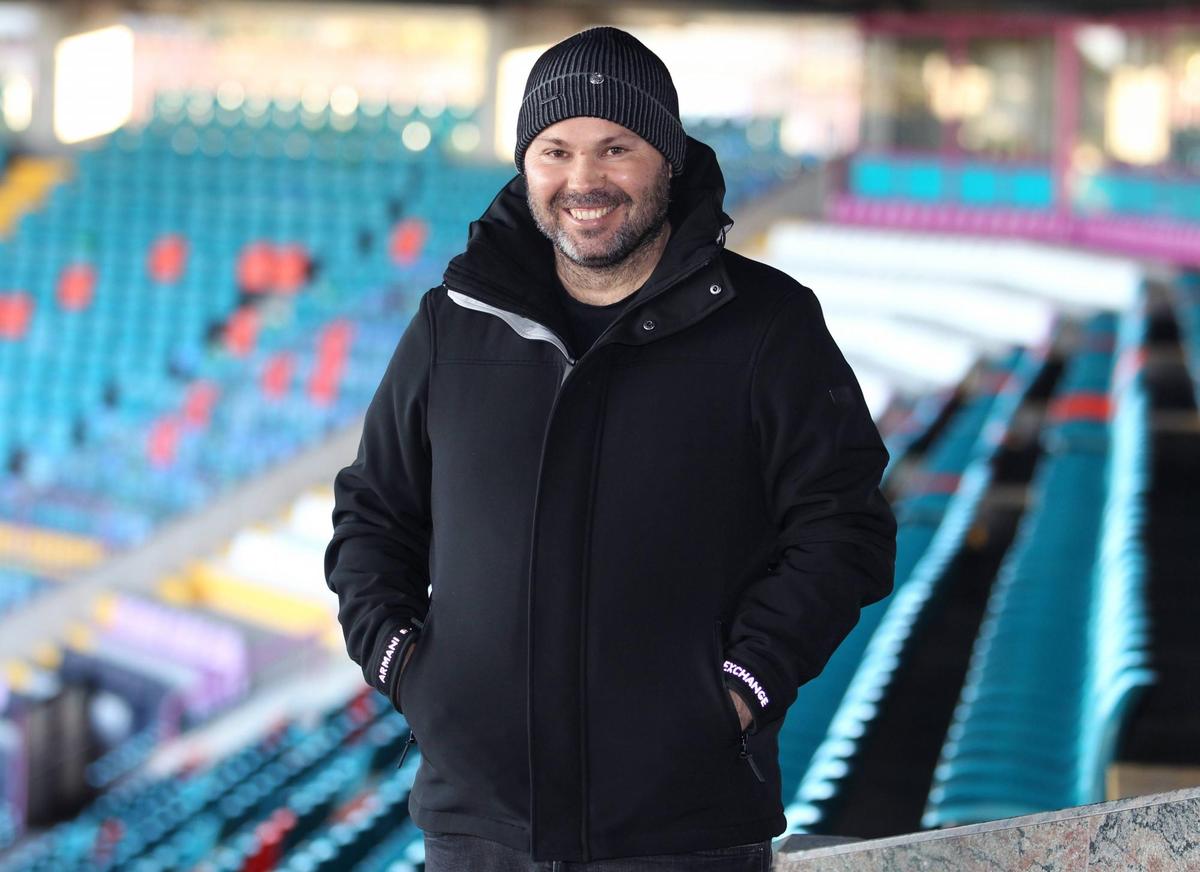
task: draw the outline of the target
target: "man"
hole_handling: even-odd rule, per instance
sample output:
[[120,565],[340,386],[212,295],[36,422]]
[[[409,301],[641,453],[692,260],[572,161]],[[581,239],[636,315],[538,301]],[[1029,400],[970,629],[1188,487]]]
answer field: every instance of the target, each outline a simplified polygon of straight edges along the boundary
[[368,409],[357,459],[335,478],[334,534],[324,562],[350,655],[407,720],[422,752],[408,808],[426,837],[428,870],[639,869],[638,856],[655,869],[759,870],[770,867],[770,838],[785,830],[776,737],[799,686],[819,673],[864,606],[890,593],[896,522],[877,488],[887,457],[854,376],[829,335],[813,292],[776,270],[725,249],[724,180],[711,148],[684,134],[670,74],[657,56],[627,33],[603,26],[581,32],[546,51],[531,70],[519,116],[515,176],[471,226],[466,250],[448,263],[443,284],[425,293]]

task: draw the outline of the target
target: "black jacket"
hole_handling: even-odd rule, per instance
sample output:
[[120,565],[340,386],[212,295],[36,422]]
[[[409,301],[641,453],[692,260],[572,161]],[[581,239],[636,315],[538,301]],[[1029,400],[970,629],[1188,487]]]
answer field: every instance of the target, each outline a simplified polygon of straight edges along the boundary
[[[467,249],[448,264],[444,284],[424,294],[368,409],[357,459],[335,477],[334,535],[326,551],[326,581],[337,594],[349,654],[407,719],[423,753],[408,807],[421,829],[475,834],[530,852],[532,860],[579,860],[708,849],[765,839],[785,830],[777,744],[782,719],[800,685],[817,675],[865,606],[891,592],[896,521],[877,488],[888,457],[852,372],[829,335],[813,292],[777,270],[725,249],[724,181],[712,149],[690,137],[686,171],[672,180],[672,236],[640,296],[579,359],[567,345],[565,315],[555,295],[553,250],[528,213],[523,176],[514,176],[470,230]],[[751,731],[742,735],[725,681],[744,695],[757,717]],[[409,664],[397,675],[406,644],[419,636]]]

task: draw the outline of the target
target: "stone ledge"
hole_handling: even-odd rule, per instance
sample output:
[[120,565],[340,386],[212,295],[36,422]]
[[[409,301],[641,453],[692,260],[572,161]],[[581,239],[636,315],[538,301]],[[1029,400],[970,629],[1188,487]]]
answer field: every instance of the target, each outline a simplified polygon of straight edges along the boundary
[[773,865],[774,872],[889,872],[912,869],[927,872],[971,872],[1036,869],[1046,872],[1171,872],[1200,869],[1200,787],[1187,789],[902,836],[853,842],[798,851],[779,851]]

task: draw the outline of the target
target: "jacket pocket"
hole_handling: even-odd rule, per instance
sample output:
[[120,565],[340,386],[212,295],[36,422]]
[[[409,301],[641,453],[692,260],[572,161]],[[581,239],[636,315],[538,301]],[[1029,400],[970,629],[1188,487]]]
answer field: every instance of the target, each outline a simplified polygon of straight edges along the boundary
[[397,679],[396,698],[397,709],[409,720],[405,707],[405,696],[404,691],[408,677],[422,657],[422,651],[427,647],[426,632],[433,617],[433,603],[431,599],[424,621],[412,640],[409,644],[414,648],[406,663],[401,661],[401,671]]
[[728,727],[731,742],[740,743],[743,732],[735,705],[724,682],[724,648],[722,628],[722,621],[718,619],[714,623],[714,643],[716,679],[720,699]]

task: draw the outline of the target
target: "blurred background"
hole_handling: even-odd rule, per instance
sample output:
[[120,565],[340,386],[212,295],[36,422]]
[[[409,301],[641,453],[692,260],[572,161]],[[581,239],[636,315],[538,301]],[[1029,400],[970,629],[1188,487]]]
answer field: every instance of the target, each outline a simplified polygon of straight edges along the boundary
[[895,593],[867,610],[821,676],[803,687],[780,735],[789,833],[887,836],[1200,784],[1200,416],[1200,11],[1183,3],[785,3],[179,3],[0,3],[0,869],[420,870],[424,853],[405,806],[419,748],[397,766],[408,728],[347,658],[322,570],[336,470],[353,459],[364,411],[417,300],[465,243],[467,226],[510,178],[517,105],[532,61],[549,45],[596,23],[626,28],[662,57],[672,72],[688,133],[715,148],[727,182],[732,248],[775,265],[814,289],[893,455],[883,484],[900,520]]

